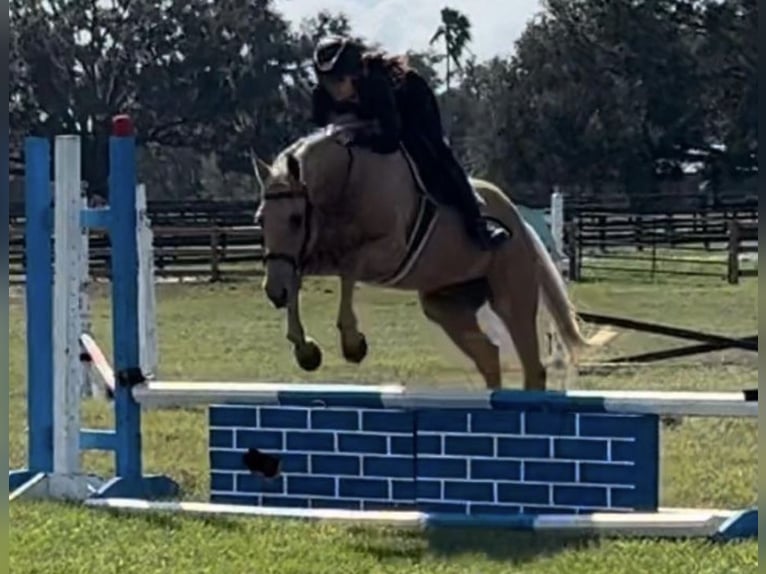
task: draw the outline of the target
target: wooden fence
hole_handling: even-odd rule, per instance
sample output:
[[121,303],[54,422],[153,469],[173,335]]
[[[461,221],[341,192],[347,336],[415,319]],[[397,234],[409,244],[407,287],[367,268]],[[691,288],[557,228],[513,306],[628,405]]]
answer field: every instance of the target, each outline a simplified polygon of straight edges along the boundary
[[[746,209],[677,213],[637,214],[568,208],[566,215],[566,249],[570,261],[569,274],[574,281],[597,271],[691,275],[719,277],[735,284],[743,277],[754,276],[758,272],[750,266],[742,264],[743,255],[757,251],[757,209]],[[216,281],[237,277],[259,275],[262,256],[262,236],[260,228],[253,223],[255,202],[150,202],[148,210],[153,225],[156,272],[159,277],[176,278],[205,278]],[[11,208],[9,257],[11,280],[21,281],[24,274],[23,210],[18,205]],[[95,276],[109,276],[109,238],[98,232],[91,232],[91,267]]]
[[757,253],[758,231],[758,214],[753,208],[727,211],[701,211],[693,213],[651,214],[606,213],[585,211],[576,214],[568,221],[565,232],[570,276],[575,281],[592,272],[644,272],[652,275],[678,275],[718,277],[738,284],[740,277],[757,276],[757,269],[743,264],[744,255]]

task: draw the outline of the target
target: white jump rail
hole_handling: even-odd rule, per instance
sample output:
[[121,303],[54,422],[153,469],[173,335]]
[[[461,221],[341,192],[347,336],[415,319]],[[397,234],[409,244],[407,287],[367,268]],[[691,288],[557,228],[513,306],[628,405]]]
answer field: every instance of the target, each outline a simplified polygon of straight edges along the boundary
[[665,509],[652,513],[595,513],[584,515],[496,516],[468,517],[464,515],[429,513],[414,511],[365,511],[357,510],[262,507],[192,502],[163,502],[118,498],[104,499],[90,499],[85,501],[86,506],[138,513],[153,512],[222,517],[246,517],[285,518],[308,521],[358,525],[369,524],[418,529],[449,526],[483,528],[492,527],[539,532],[572,532],[604,536],[617,536],[674,538],[713,537],[728,523],[739,515],[738,511]]
[[557,408],[565,410],[571,405],[580,408],[591,405],[595,412],[713,417],[758,417],[758,401],[748,401],[742,392],[632,391],[613,390],[609,391],[571,390],[558,393],[549,391],[540,393],[510,390],[492,391],[464,391],[409,388],[399,384],[377,385],[307,383],[151,381],[134,387],[133,396],[140,405],[150,407],[207,405],[216,404],[283,404],[297,397],[304,401],[314,401],[315,406],[332,405],[334,395],[341,400],[343,396],[355,395],[369,402],[379,402],[381,407],[406,409],[429,408],[463,409],[470,408],[504,410],[519,405],[550,409]]

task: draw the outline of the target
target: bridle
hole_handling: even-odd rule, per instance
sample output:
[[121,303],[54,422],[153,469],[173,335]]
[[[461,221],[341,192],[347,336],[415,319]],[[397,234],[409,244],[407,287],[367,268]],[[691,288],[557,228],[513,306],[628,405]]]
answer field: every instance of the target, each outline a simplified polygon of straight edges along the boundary
[[[300,189],[284,192],[264,193],[261,201],[276,201],[298,199],[304,200],[305,204],[303,215],[303,238],[299,252],[297,256],[288,253],[276,252],[264,249],[264,263],[271,261],[284,261],[291,265],[296,272],[300,273],[303,269],[307,259],[312,230],[313,213],[315,208],[311,202],[306,183],[301,183]],[[349,184],[354,160],[354,156],[350,146],[336,142],[346,148],[349,158],[343,189],[344,196]]]
[[311,226],[313,206],[309,200],[308,191],[304,183],[300,190],[278,193],[264,194],[262,200],[275,201],[293,199],[301,199],[305,201],[306,205],[304,210],[303,221],[304,236],[298,256],[280,252],[274,252],[264,249],[264,262],[275,261],[281,260],[287,262],[297,271],[301,270],[305,261],[311,234]]

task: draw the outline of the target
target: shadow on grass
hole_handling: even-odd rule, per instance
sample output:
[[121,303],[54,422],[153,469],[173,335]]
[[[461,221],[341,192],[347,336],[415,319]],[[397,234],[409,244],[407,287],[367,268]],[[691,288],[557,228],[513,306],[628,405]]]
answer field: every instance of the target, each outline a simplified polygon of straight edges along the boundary
[[104,508],[102,509],[94,509],[116,518],[126,521],[140,522],[147,525],[165,530],[182,530],[184,523],[194,522],[213,526],[218,529],[226,530],[231,533],[244,532],[247,526],[236,518],[216,515],[203,515],[170,511],[146,511],[138,512],[129,510],[113,508]]
[[439,558],[456,558],[462,555],[481,555],[489,559],[514,564],[521,564],[552,556],[559,553],[585,549],[598,544],[598,538],[581,534],[549,534],[501,530],[442,528],[423,531],[401,531],[385,529],[371,538],[369,529],[352,527],[355,536],[349,541],[357,551],[372,555],[381,561],[424,557],[429,555]]

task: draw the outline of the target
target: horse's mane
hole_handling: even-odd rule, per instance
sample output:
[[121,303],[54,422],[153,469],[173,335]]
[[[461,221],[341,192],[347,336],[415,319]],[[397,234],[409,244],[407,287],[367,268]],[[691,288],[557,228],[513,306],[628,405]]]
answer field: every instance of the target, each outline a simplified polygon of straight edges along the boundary
[[334,139],[346,132],[354,130],[369,124],[369,122],[362,121],[352,115],[344,115],[339,117],[331,123],[324,127],[316,129],[295,141],[279,153],[273,163],[271,171],[272,177],[282,178],[287,176],[287,159],[291,154],[299,161],[301,168],[305,168],[306,159],[311,151],[324,142]]

